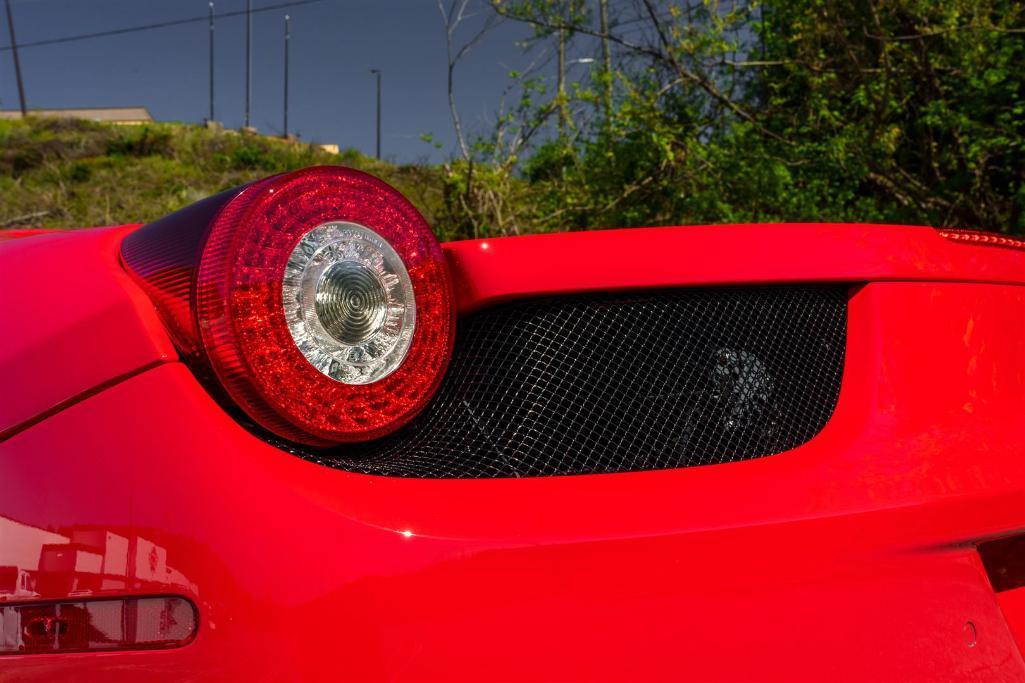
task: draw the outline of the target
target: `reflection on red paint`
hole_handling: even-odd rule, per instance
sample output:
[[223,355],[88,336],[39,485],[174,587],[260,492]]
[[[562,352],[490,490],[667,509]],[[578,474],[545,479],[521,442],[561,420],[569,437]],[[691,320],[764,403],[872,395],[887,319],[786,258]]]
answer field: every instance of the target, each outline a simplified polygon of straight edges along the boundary
[[129,649],[154,649],[180,647],[191,641],[195,634],[198,622],[195,607],[180,596],[119,599],[105,599],[85,601],[12,604],[0,606],[0,654],[32,654],[98,651]]
[[0,516],[0,603],[36,598],[100,596],[118,592],[147,593],[161,593],[193,590],[194,586],[178,571],[168,564],[168,552],[164,547],[138,535],[89,526],[79,526],[56,530],[45,529]]

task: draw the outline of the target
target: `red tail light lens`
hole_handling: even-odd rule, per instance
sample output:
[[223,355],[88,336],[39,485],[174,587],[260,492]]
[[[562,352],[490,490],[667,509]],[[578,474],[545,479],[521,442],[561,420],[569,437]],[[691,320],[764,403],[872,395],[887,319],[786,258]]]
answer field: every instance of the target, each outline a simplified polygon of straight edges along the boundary
[[[155,301],[176,300],[178,305],[164,305],[165,318],[187,356],[193,347],[212,370],[233,401],[258,423],[279,435],[305,444],[322,445],[376,438],[401,426],[425,406],[439,383],[450,356],[454,330],[454,304],[443,252],[423,218],[396,190],[369,175],[339,167],[317,167],[257,182],[224,200],[190,256],[192,267],[182,267],[182,257],[154,256],[170,228],[152,224],[127,237],[122,251],[126,264],[148,285]],[[187,272],[190,317],[183,322],[182,273]],[[174,292],[160,285],[175,282]]]
[[1020,250],[1025,249],[1025,240],[1013,238],[997,233],[963,229],[937,229],[938,234],[946,239],[967,244],[1001,247]]

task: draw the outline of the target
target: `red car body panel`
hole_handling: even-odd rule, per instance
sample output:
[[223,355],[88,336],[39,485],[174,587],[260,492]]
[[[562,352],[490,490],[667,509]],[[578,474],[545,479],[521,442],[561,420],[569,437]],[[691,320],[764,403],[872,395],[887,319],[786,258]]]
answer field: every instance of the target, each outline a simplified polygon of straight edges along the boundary
[[[117,243],[127,228],[16,240],[0,248],[6,291],[0,299],[0,320],[12,339],[0,352],[3,430],[0,443],[0,563],[36,572],[34,601],[78,596],[181,595],[193,601],[201,615],[198,636],[185,647],[166,651],[0,657],[0,680],[51,680],[67,674],[105,680],[370,679],[1025,680],[1025,587],[995,593],[975,547],[981,542],[1025,532],[1025,251],[953,243],[927,228],[781,225],[633,230],[501,239],[445,244],[462,314],[504,300],[537,294],[631,288],[801,281],[850,281],[847,350],[839,404],[825,429],[802,447],[753,461],[664,471],[526,479],[418,480],[352,474],[307,462],[265,443],[237,424],[207,393],[175,354],[151,304],[117,266]],[[63,545],[73,552],[93,552],[118,571],[40,570],[35,565],[45,549]]]
[[46,234],[5,242],[0,249],[4,291],[0,295],[0,320],[5,333],[0,359],[0,375],[7,386],[17,389],[0,392],[0,440],[82,395],[154,364],[177,359],[177,353],[158,319],[154,318],[152,303],[132,282],[119,263],[118,247],[123,236],[137,225],[115,228]]
[[0,241],[7,241],[19,239],[63,231],[61,229],[45,228],[20,228],[18,229],[10,229],[0,230]]
[[546,294],[656,287],[811,282],[944,281],[1019,284],[1025,280],[1025,250],[964,245],[943,237],[933,228],[902,226],[838,224],[768,224],[649,228],[536,235],[444,244],[452,265],[462,314],[507,299]]

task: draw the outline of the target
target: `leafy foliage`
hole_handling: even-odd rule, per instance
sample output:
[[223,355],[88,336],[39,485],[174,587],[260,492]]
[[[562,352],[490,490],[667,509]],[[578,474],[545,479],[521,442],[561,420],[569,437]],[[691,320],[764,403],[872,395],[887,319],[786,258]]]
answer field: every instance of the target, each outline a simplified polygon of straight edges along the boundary
[[[594,69],[591,81],[570,92],[576,126],[561,136],[548,119],[560,104],[545,96],[534,75],[523,83],[523,100],[477,146],[478,158],[503,171],[495,193],[519,179],[520,209],[499,217],[491,209],[495,201],[465,207],[474,223],[496,233],[562,228],[753,221],[844,221],[918,223],[1025,233],[1025,5],[1009,0],[781,0],[663,4],[640,0],[613,4],[619,24],[602,34],[587,15],[561,14],[549,2],[493,0],[494,11],[534,27],[538,41],[558,31],[570,32],[579,48],[595,50],[603,39],[614,47],[612,70]],[[599,92],[611,81],[615,86],[614,107],[603,109]]]

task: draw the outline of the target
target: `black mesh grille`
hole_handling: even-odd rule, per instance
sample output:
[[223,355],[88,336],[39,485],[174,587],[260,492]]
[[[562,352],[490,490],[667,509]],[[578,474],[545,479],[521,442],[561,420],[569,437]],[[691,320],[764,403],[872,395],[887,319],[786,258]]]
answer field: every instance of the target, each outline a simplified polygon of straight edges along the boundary
[[434,478],[484,478],[621,472],[725,463],[782,452],[806,442],[824,427],[836,404],[844,365],[847,289],[837,286],[787,286],[680,290],[636,293],[568,296],[503,305],[461,319],[453,360],[435,400],[413,423],[383,440],[310,456],[327,465],[370,474]]

